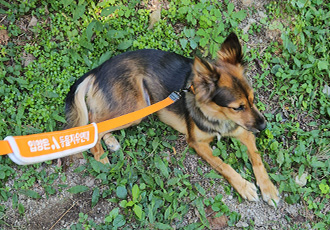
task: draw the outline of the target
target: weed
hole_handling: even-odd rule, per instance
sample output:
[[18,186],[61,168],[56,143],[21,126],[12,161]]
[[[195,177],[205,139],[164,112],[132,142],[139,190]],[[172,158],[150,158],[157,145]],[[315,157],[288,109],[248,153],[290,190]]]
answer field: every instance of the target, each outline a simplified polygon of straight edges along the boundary
[[[10,40],[0,49],[0,139],[12,135],[22,135],[61,129],[65,123],[63,112],[65,97],[74,81],[89,70],[99,65],[109,58],[125,51],[146,48],[153,48],[171,51],[187,56],[197,55],[214,58],[225,37],[233,30],[240,35],[244,41],[248,41],[251,34],[261,34],[265,31],[279,31],[280,35],[266,47],[245,47],[247,64],[257,63],[259,70],[252,79],[258,91],[266,99],[257,103],[269,121],[267,128],[256,141],[262,155],[269,156],[265,163],[272,179],[276,183],[286,202],[290,204],[301,202],[317,217],[309,223],[313,228],[326,229],[330,226],[329,213],[326,208],[330,197],[330,161],[329,152],[330,140],[329,119],[330,115],[329,42],[329,2],[320,0],[295,0],[280,2],[271,1],[267,6],[267,17],[252,24],[246,35],[237,27],[253,10],[237,10],[231,1],[170,1],[161,13],[161,17],[152,30],[148,29],[150,10],[141,1],[102,1],[98,3],[89,0],[69,1],[14,1],[10,4],[0,0],[0,14],[6,16],[0,30],[7,30]],[[233,226],[240,218],[240,214],[231,210],[223,203],[221,194],[210,196],[207,188],[192,180],[185,170],[184,158],[194,152],[188,148],[174,156],[170,154],[179,138],[177,132],[152,117],[133,129],[122,130],[115,134],[123,148],[111,155],[110,167],[106,167],[84,153],[88,163],[75,168],[75,173],[92,176],[99,181],[101,187],[80,185],[69,187],[66,176],[59,167],[45,171],[44,163],[31,166],[16,166],[6,157],[0,156],[0,200],[11,206],[0,204],[0,224],[6,224],[5,213],[9,208],[24,216],[27,207],[23,206],[20,196],[38,200],[57,195],[65,190],[73,194],[92,192],[91,204],[94,208],[101,199],[106,199],[116,207],[105,214],[103,223],[97,224],[85,213],[79,214],[78,224],[72,224],[71,229],[126,229],[130,228],[145,229],[169,229],[173,228],[202,229],[210,227],[204,209],[210,205],[216,215],[226,215],[229,219],[228,225]],[[243,147],[236,141],[228,142],[214,142],[213,155],[221,157],[235,168],[245,179],[253,181],[252,167]],[[197,166],[197,172],[211,184],[217,183],[222,177],[213,170],[205,173],[201,167],[205,165],[201,160]],[[198,210],[199,222],[184,226],[184,218],[191,209]],[[18,26],[25,20],[26,27],[32,15],[37,18],[37,25],[32,28]],[[23,54],[31,54],[35,59],[25,67]],[[298,185],[294,178],[306,175],[306,185]],[[232,193],[229,185],[223,185],[226,194]],[[35,184],[40,185],[40,190],[35,190]],[[255,225],[251,219],[250,229]]]

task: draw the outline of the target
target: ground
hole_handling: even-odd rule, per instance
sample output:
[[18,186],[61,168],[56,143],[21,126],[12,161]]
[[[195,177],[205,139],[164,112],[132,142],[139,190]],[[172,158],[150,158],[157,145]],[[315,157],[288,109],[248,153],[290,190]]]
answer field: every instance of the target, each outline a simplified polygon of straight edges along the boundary
[[[66,191],[63,191],[54,196],[47,198],[43,193],[41,199],[30,199],[23,195],[20,195],[19,199],[26,209],[24,218],[23,219],[17,211],[11,210],[6,213],[6,221],[9,225],[8,228],[3,225],[4,229],[12,229],[12,226],[17,226],[13,229],[69,229],[71,224],[78,222],[79,217],[79,213],[83,213],[88,214],[89,218],[93,218],[95,223],[104,223],[104,217],[114,208],[107,200],[101,199],[95,207],[91,209],[91,202],[92,192],[74,195]],[[190,179],[191,183],[195,182],[199,182],[204,188],[208,188],[211,194],[206,195],[216,196],[218,194],[223,194],[223,201],[229,208],[241,214],[241,218],[235,227],[227,227],[225,220],[212,220],[212,211],[206,210],[209,215],[209,221],[214,224],[212,229],[241,229],[248,226],[254,221],[254,229],[288,229],[295,224],[298,226],[306,221],[305,217],[310,215],[303,204],[290,205],[283,201],[284,193],[278,207],[274,208],[263,202],[260,194],[260,201],[256,202],[243,201],[241,202],[235,197],[226,194],[223,187],[227,182],[223,179],[217,179],[215,184],[211,184],[204,177],[197,173],[197,163],[200,157],[195,154],[188,154],[184,163],[186,169],[186,173],[191,175]],[[77,173],[73,172],[75,167],[71,167],[66,173],[68,186],[83,185],[90,187],[100,184],[94,177],[88,176],[84,176],[83,173]],[[185,217],[184,225],[199,221],[199,215],[197,210],[191,209]],[[205,164],[202,169],[205,174],[211,171],[211,167]],[[40,170],[46,167],[48,172],[54,170],[54,166],[43,165]],[[38,192],[38,185],[33,189]],[[184,138],[180,142],[185,145]],[[6,205],[11,206],[10,200]],[[178,143],[177,150],[181,149]],[[81,164],[86,163],[82,159]],[[307,229],[311,226],[303,226]],[[10,185],[12,181],[7,184]]]
[[[97,223],[103,222],[105,216],[114,208],[106,199],[100,199],[96,206],[91,208],[91,192],[74,195],[64,190],[56,194],[58,195],[47,197],[40,188],[41,199],[31,199],[23,195],[19,195],[19,199],[25,208],[25,214],[24,218],[16,211],[9,208],[3,220],[9,225],[1,226],[1,229],[69,229],[70,225],[77,222],[79,218],[79,213],[85,213]],[[306,217],[314,218],[312,214],[308,212],[303,203],[289,205],[283,201],[285,194],[281,194],[282,198],[277,208],[273,208],[263,201],[260,195],[260,201],[256,202],[240,201],[236,196],[226,195],[223,185],[228,183],[223,179],[216,179],[217,184],[212,184],[198,173],[196,165],[200,158],[195,154],[188,154],[184,162],[186,173],[192,175],[189,180],[200,182],[202,186],[208,189],[214,196],[219,193],[223,194],[223,201],[230,209],[241,214],[241,218],[234,228],[227,226],[225,219],[212,219],[212,211],[206,210],[208,214],[212,229],[241,229],[254,223],[254,229],[288,229],[295,224],[299,226],[306,221]],[[237,3],[236,7],[241,8],[247,8],[254,4],[256,10],[240,25],[242,29],[247,31],[253,22],[259,21],[262,17],[266,17],[264,6],[265,1],[258,1],[254,2],[246,0]],[[74,172],[75,167],[86,162],[82,160],[66,171],[68,187],[79,185],[84,185],[90,187],[100,184],[98,180],[93,177]],[[279,39],[280,34],[276,31],[265,30],[257,35],[251,36],[247,46],[256,46],[267,47],[270,40]],[[192,223],[199,220],[198,211],[191,209],[185,217],[185,223]],[[252,74],[261,70],[257,59],[247,74],[252,82]],[[186,142],[182,136],[176,145],[176,148],[178,153],[186,147]],[[44,168],[50,172],[54,172],[56,163],[55,161],[50,165],[45,164],[41,166],[40,171]],[[259,99],[266,103],[268,96],[264,94],[261,90],[256,89],[259,95]],[[32,15],[19,22],[26,27],[31,23]],[[206,173],[212,169],[209,165],[204,164],[202,170]],[[279,109],[274,101],[272,111]],[[11,200],[8,200],[5,205],[11,208]],[[1,39],[6,40],[6,35],[0,33]],[[8,181],[6,186],[11,186],[14,181]],[[38,183],[36,183],[34,190],[38,192]],[[30,57],[26,57],[26,62],[30,61]],[[303,226],[307,230],[310,226]],[[58,179],[55,183],[61,183]],[[265,159],[267,162],[267,155]]]

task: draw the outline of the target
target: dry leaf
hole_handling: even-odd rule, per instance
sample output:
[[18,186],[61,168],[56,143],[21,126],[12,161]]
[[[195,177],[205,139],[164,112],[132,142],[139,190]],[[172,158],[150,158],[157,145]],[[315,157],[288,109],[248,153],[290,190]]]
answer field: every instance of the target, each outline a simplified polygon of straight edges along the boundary
[[32,17],[29,23],[28,28],[31,28],[32,26],[32,28],[37,25],[37,24],[38,21],[36,17],[32,16]]
[[172,146],[173,154],[176,155],[177,153],[175,147]]
[[160,7],[154,11],[150,14],[149,26],[148,29],[153,29],[154,25],[159,21],[160,21],[161,17],[161,7]]
[[301,175],[302,176],[297,175],[295,178],[295,182],[298,186],[303,187],[306,185],[307,181],[308,172],[307,174],[306,172]]
[[214,213],[210,205],[209,207],[207,207],[205,211],[206,211],[208,221],[209,221],[211,229],[214,230],[219,230],[223,229],[228,226],[228,220],[227,216],[223,215],[219,217],[215,217],[216,213],[215,211]]
[[25,51],[22,56],[22,65],[25,67],[36,59],[32,54],[27,53],[26,55]]
[[0,44],[3,45],[7,45],[9,38],[7,31],[8,30],[0,30]]

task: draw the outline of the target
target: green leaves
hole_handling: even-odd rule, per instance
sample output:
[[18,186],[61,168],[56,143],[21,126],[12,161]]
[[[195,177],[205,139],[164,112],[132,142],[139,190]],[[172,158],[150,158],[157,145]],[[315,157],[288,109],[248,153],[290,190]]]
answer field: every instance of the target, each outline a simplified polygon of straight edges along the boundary
[[123,215],[119,215],[117,216],[116,216],[113,222],[113,226],[117,228],[125,225],[126,223],[125,217]]
[[[185,18],[185,23],[188,22],[188,25],[184,29],[182,33],[182,37],[179,41],[182,48],[185,49],[190,48],[194,50],[199,46],[203,49],[203,56],[207,56],[210,54],[214,59],[220,46],[220,44],[224,41],[224,37],[232,27],[237,27],[238,23],[245,18],[247,14],[245,10],[234,10],[235,7],[233,3],[228,3],[227,12],[221,13],[224,11],[222,6],[220,2],[211,3],[207,1],[195,3],[192,7],[188,6],[183,2],[180,3],[183,4],[179,6],[178,12],[181,17]],[[222,19],[223,15],[230,24],[224,24]],[[198,24],[200,26],[195,26]]]
[[231,15],[233,12],[235,7],[233,3],[231,2],[230,2],[227,7],[228,14]]
[[92,197],[92,207],[94,207],[98,202],[100,195],[100,189],[97,187],[96,187],[93,192]]
[[328,184],[327,185],[324,179],[320,185],[319,183],[319,187],[320,189],[322,194],[329,194],[330,192],[330,188]]
[[63,4],[63,7],[67,7],[67,6],[71,5],[74,0],[63,0],[59,3]]
[[112,52],[111,51],[107,51],[103,54],[102,54],[98,62],[99,66],[100,65],[109,59],[110,59],[110,58],[112,54]]
[[140,193],[139,186],[136,184],[135,184],[132,189],[132,197],[133,201],[138,201]]
[[40,199],[41,197],[38,193],[32,190],[28,189],[26,190],[20,190],[20,193],[25,195],[31,198],[36,199]]
[[118,228],[124,226],[126,223],[125,217],[123,215],[119,214],[119,209],[118,207],[111,210],[108,216],[106,216],[105,221],[107,223],[112,223],[113,225],[113,227]]
[[155,163],[155,165],[160,171],[163,176],[165,176],[165,178],[168,178],[169,176],[168,168],[167,167],[161,158],[157,155],[156,155],[154,159]]
[[118,198],[123,199],[125,199],[127,195],[127,191],[126,187],[121,185],[122,186],[118,186],[116,190],[116,194]]
[[294,54],[295,53],[297,49],[296,45],[294,45],[294,43],[290,40],[289,36],[283,33],[281,37],[283,41],[283,45],[286,50],[291,54]]
[[[94,158],[90,157],[89,160],[94,171],[98,173],[104,172],[108,172],[109,171],[109,167],[100,162],[95,160]],[[106,156],[107,154],[105,153],[104,155]],[[103,156],[102,154],[101,159]]]
[[89,190],[89,187],[81,185],[78,185],[74,186],[67,190],[69,192],[73,194],[76,194],[85,192]]
[[117,8],[118,10],[118,7],[114,6],[109,6],[102,10],[101,15],[103,17],[109,16],[110,14],[114,13]]
[[126,40],[122,42],[118,45],[117,49],[121,50],[125,50],[132,46],[133,42],[132,40]]
[[239,19],[237,20],[241,21],[245,18],[247,14],[245,10],[241,10],[236,12],[234,10],[235,7],[233,3],[231,2],[230,2],[227,7],[228,12],[227,10],[229,16],[235,19]]
[[11,176],[15,174],[15,170],[7,165],[0,164],[0,187],[4,187],[4,184],[3,183],[7,181],[7,179],[11,177]]
[[77,8],[73,11],[73,21],[75,21],[81,18],[83,14],[84,14],[86,9],[86,5],[84,4],[79,4],[75,7]]
[[133,208],[133,210],[136,215],[139,219],[142,219],[142,216],[143,212],[141,206],[137,205],[136,203]]
[[101,31],[103,30],[103,26],[102,23],[97,20],[93,19],[91,23],[87,26],[86,31],[86,36],[88,41],[90,41],[95,31]]
[[109,214],[110,215],[106,216],[105,221],[106,223],[110,223],[118,216],[119,212],[119,208],[118,207],[113,209],[112,209]]
[[155,223],[155,228],[158,229],[164,230],[167,229],[172,229],[172,228],[169,224],[157,223],[159,222]]
[[321,72],[321,70],[325,70],[328,69],[329,63],[330,62],[324,61],[318,61],[318,65],[317,63],[318,67],[318,68]]
[[[136,183],[132,188],[132,199],[131,201],[123,200],[120,202],[120,206],[124,208],[131,208],[131,206],[134,213],[138,219],[142,219],[144,215],[144,212],[140,203],[139,205],[140,199],[140,189],[138,185]],[[122,199],[126,199],[127,195],[127,191],[125,187],[123,186],[118,186],[116,192],[117,196]]]
[[[302,199],[308,204],[308,208],[321,217],[323,203],[314,197],[324,197],[328,202],[329,197],[327,191],[328,182],[322,181],[324,174],[328,175],[329,167],[329,161],[322,158],[321,149],[329,144],[329,133],[323,135],[321,130],[328,130],[329,123],[327,118],[330,113],[330,102],[326,90],[324,79],[328,79],[330,58],[329,52],[325,52],[325,47],[329,47],[329,41],[324,40],[323,30],[327,20],[324,16],[324,7],[319,6],[324,2],[302,1],[295,1],[290,4],[288,9],[295,15],[287,26],[278,22],[279,20],[268,21],[264,19],[264,23],[270,22],[270,30],[280,30],[282,44],[273,43],[260,58],[265,72],[264,77],[269,75],[267,68],[271,69],[275,83],[276,94],[279,98],[280,104],[285,108],[284,112],[270,117],[270,129],[273,135],[263,139],[262,147],[272,159],[276,166],[270,176],[277,182],[280,191],[286,191],[285,201],[290,204],[299,203]],[[270,4],[268,9],[270,16],[275,18],[281,15],[282,8],[278,8],[278,5]],[[316,124],[305,124],[307,117],[320,123]],[[303,174],[307,176],[302,183],[298,180],[294,181],[293,178],[300,178]],[[303,113],[307,114],[303,119],[298,117]],[[259,85],[266,85],[266,81],[260,81]],[[330,223],[324,218],[322,221]],[[262,73],[258,78],[263,78]],[[275,50],[281,50],[278,54]]]
[[198,47],[198,43],[200,39],[200,37],[196,35],[195,29],[189,29],[185,27],[184,26],[183,33],[188,39],[184,38],[180,39],[180,44],[183,49],[185,49],[189,41],[190,47],[190,48],[194,50],[195,49]]
[[119,214],[119,207],[112,209],[109,214],[109,215],[105,217],[105,222],[109,224],[110,223],[112,223],[113,227],[117,228],[121,227],[126,224],[126,221],[123,215]]
[[204,198],[200,197],[196,199],[195,202],[194,202],[197,209],[200,215],[200,219],[203,224],[209,228],[210,227],[206,217],[205,208],[203,203],[203,199]]

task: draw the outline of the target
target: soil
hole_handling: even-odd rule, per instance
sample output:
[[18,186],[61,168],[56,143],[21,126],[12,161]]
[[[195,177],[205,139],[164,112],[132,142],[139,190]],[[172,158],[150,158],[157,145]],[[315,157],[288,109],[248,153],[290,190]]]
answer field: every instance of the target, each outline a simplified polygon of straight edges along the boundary
[[[20,194],[18,198],[25,208],[25,216],[23,217],[15,210],[12,209],[12,202],[10,198],[4,205],[7,207],[7,211],[2,219],[7,225],[0,226],[1,229],[69,229],[71,225],[78,222],[79,217],[79,213],[85,213],[97,223],[104,222],[104,218],[113,208],[110,202],[101,198],[96,206],[91,209],[91,200],[92,194],[87,192],[78,195],[74,195],[66,191],[58,191],[55,195],[47,197],[46,194],[42,194],[42,190],[36,182],[34,190],[42,195],[41,199],[32,199]],[[214,185],[197,173],[197,164],[201,159],[198,155],[187,154],[184,164],[186,168],[185,173],[191,174],[190,181],[199,182],[210,194],[207,195],[215,196],[220,193],[223,194],[223,202],[228,206],[230,210],[241,214],[241,219],[234,227],[230,227],[226,224],[227,220],[225,216],[217,219],[212,218],[213,214],[211,210],[206,210],[209,216],[209,220],[213,229],[240,229],[250,226],[254,226],[254,229],[288,229],[295,225],[305,229],[312,228],[305,223],[315,217],[307,209],[303,203],[289,205],[283,201],[285,194],[282,194],[282,199],[276,209],[261,200],[257,202],[251,202],[245,201],[239,202],[238,198],[226,194],[223,187],[228,183],[223,179],[217,179]],[[259,23],[261,18],[266,17],[266,11],[264,7],[267,1],[260,1],[245,0],[235,2],[236,10],[246,9],[248,13],[248,17],[240,24],[240,28],[247,32],[252,23]],[[253,35],[249,35],[248,48],[256,46],[260,47],[261,51],[268,46],[270,41],[275,40],[280,40],[280,33],[277,31],[272,31],[262,27],[260,32]],[[67,180],[66,184],[70,187],[77,185],[84,185],[90,187],[101,186],[98,180],[93,177],[73,172],[74,168],[86,162],[82,161],[67,170],[66,174]],[[262,89],[256,89],[260,100],[265,104],[269,105],[269,111],[275,111],[280,109],[275,102],[270,104],[268,97]],[[185,217],[183,225],[199,221],[198,212],[192,208]],[[252,76],[256,73],[261,71],[258,59],[253,64],[249,63],[248,76],[253,83]],[[18,22],[22,28],[28,29],[30,23],[35,23],[32,16],[23,19]],[[55,171],[56,161],[51,165],[43,164],[39,170],[45,169],[50,173]],[[187,144],[182,137],[176,146],[177,154],[180,154],[180,149],[185,148]],[[1,43],[5,44],[9,38],[4,30],[0,33]],[[212,169],[209,165],[203,164],[203,170],[206,174]],[[9,181],[5,186],[12,187],[14,181]],[[61,184],[60,180],[56,180],[54,185]],[[253,5],[255,10],[250,10]],[[7,19],[0,18],[3,22]]]

